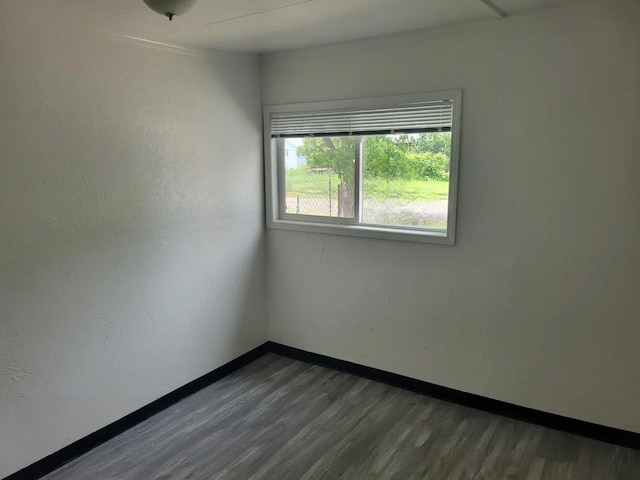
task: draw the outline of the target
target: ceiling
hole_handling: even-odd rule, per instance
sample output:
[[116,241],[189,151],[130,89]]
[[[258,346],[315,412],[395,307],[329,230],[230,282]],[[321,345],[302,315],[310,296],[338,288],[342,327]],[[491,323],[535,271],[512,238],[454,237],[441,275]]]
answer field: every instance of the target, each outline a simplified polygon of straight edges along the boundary
[[172,44],[238,51],[271,52],[340,42],[472,20],[500,18],[499,11],[504,12],[507,16],[529,10],[548,7],[571,2],[572,0],[296,0],[199,0],[193,9],[183,16],[175,18],[172,22],[148,9],[141,0],[25,0],[63,16],[69,21],[103,31]]

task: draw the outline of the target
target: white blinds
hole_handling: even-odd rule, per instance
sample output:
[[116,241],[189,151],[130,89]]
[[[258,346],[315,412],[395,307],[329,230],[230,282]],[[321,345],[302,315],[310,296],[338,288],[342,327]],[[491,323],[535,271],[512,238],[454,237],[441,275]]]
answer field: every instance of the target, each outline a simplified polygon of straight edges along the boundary
[[271,113],[271,137],[335,136],[348,135],[380,135],[398,133],[413,133],[443,131],[451,131],[453,116],[453,100],[439,100],[427,102],[416,103],[390,108],[363,109],[344,111],[330,111],[275,113]]

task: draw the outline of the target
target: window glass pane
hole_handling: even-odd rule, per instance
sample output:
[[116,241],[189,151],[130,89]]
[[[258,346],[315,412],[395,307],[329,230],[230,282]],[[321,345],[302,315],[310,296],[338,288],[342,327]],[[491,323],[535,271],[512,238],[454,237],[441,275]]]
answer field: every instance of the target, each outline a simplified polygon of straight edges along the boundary
[[451,132],[371,136],[365,137],[363,143],[363,197],[362,214],[364,223],[383,225],[446,229],[449,199],[449,175],[451,148]]
[[286,214],[292,214],[354,218],[354,188],[356,145],[356,139],[352,137],[310,137],[308,138],[286,138],[284,147],[290,154],[285,156]]

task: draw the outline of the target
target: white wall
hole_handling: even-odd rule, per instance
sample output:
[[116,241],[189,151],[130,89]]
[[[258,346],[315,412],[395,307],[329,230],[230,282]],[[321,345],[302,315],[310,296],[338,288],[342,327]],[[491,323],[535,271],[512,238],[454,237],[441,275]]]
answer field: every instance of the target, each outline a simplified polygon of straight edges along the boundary
[[640,134],[640,9],[634,0],[592,1],[511,18],[266,56],[263,61],[263,102],[270,104],[464,88],[458,238],[456,247],[415,244],[270,230],[267,239],[271,340],[525,406],[640,433]]
[[0,479],[98,429],[198,377],[266,341],[260,90],[258,57],[185,51],[181,54],[145,47],[120,39],[88,34],[38,15],[36,2],[12,0],[3,3],[0,35]]

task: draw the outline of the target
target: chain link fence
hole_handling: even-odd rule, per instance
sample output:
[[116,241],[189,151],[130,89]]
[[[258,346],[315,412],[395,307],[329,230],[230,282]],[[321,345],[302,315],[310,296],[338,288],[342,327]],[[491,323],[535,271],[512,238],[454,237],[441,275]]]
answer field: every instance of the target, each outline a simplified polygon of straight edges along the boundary
[[[287,187],[286,206],[286,213],[330,217],[353,217],[353,195],[340,195],[340,178],[328,168],[300,168],[287,171],[286,182]],[[380,195],[375,195],[375,190],[365,178],[363,193],[362,214],[364,223],[387,225],[414,226],[436,228],[445,228],[447,223],[448,203],[446,191],[442,200],[415,200],[409,198],[416,193],[406,186],[404,191],[397,185],[394,190],[386,193],[396,198],[380,198]],[[342,212],[339,206],[342,201]]]
[[338,216],[338,189],[339,181],[337,177],[330,169],[324,168],[310,168],[301,173],[287,175],[287,186],[286,209],[287,213],[322,216]]

